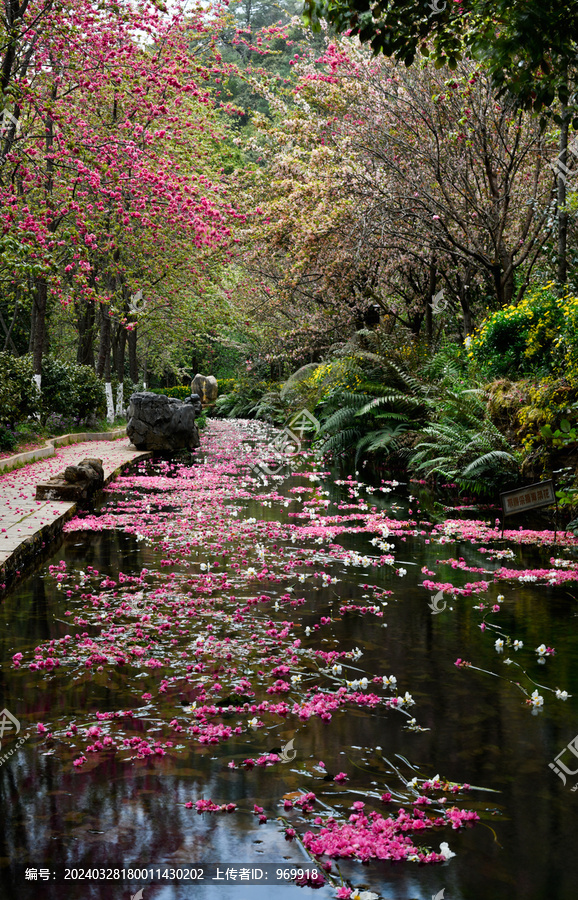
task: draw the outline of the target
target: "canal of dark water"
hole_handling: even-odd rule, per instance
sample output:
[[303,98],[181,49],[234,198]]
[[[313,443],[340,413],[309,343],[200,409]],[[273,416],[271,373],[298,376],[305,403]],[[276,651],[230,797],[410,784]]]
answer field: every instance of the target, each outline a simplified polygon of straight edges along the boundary
[[[244,900],[273,889],[281,900],[311,895],[414,900],[574,900],[578,886],[577,862],[571,849],[578,839],[578,759],[572,748],[578,729],[577,547],[570,536],[554,547],[552,532],[528,526],[500,537],[493,511],[461,511],[434,525],[420,509],[415,486],[361,476],[336,477],[305,453],[285,471],[267,467],[266,432],[260,423],[210,422],[202,448],[191,463],[147,462],[110,486],[98,511],[75,518],[52,555],[5,597],[0,606],[0,732],[0,897],[129,898],[139,893],[145,898],[229,897]],[[294,882],[297,869],[310,872],[303,886]],[[255,885],[240,870],[263,872]]]

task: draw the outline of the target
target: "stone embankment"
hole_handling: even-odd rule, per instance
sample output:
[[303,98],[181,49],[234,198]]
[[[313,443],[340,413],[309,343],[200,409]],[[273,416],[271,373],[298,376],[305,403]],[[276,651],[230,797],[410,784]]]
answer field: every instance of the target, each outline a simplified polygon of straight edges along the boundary
[[[105,486],[133,462],[151,456],[149,452],[137,451],[129,442],[123,430],[107,434],[73,435],[55,439],[45,447],[16,457],[0,460],[0,468],[6,469],[18,464],[27,463],[22,467],[0,474],[0,593],[16,578],[28,568],[52,539],[61,532],[65,522],[74,515],[77,506],[76,502],[36,500],[36,486],[60,474],[69,466],[78,465],[87,455],[87,441],[98,441],[96,454],[103,462]],[[79,438],[81,442],[71,443],[67,446],[53,446],[57,442],[63,444]],[[30,457],[36,453],[36,459],[29,462]]]

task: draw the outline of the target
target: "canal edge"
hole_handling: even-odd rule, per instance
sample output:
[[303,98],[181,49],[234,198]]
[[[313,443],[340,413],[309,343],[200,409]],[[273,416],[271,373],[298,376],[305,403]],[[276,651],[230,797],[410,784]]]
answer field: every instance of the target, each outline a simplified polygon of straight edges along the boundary
[[[4,561],[0,567],[0,600],[9,588],[21,577],[29,573],[40,556],[48,552],[50,547],[63,532],[64,524],[76,514],[78,506],[77,502],[70,502],[52,521],[40,527],[21,542]],[[152,451],[135,451],[131,458],[120,462],[114,469],[105,476],[103,487],[105,487],[135,464],[153,456]],[[100,432],[97,440],[106,440],[107,436],[100,437]],[[86,443],[90,443],[95,439],[91,436]],[[78,444],[84,441],[73,441]]]

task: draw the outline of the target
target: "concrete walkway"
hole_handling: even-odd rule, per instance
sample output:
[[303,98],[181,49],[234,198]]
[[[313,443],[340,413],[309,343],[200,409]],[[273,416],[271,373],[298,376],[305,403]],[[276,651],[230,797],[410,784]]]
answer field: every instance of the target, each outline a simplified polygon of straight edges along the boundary
[[56,449],[55,456],[29,463],[23,467],[0,475],[0,592],[38,555],[54,536],[61,532],[64,522],[73,516],[77,508],[75,502],[57,501],[35,501],[36,485],[62,472],[67,465],[73,465],[88,457],[102,459],[106,484],[132,462],[151,456],[150,452],[136,451],[126,436],[118,440],[78,443]]

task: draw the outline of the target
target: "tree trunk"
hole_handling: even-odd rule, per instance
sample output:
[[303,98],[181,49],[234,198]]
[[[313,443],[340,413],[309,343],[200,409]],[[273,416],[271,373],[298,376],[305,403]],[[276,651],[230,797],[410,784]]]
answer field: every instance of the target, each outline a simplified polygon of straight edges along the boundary
[[426,331],[426,339],[428,346],[432,346],[433,326],[433,321],[432,308],[433,298],[435,293],[437,269],[436,262],[436,256],[431,257],[429,268],[428,295],[426,299],[425,309]]
[[500,282],[500,288],[499,297],[500,305],[507,305],[511,304],[513,300],[515,287],[514,272],[512,264],[512,254],[506,250],[503,245],[500,249],[500,272],[499,276]]
[[[30,334],[28,351],[31,355],[34,347],[36,324],[36,305],[34,299],[31,307],[30,330]],[[32,294],[33,287],[30,282],[30,290]]]
[[99,347],[96,370],[96,373],[99,378],[104,378],[107,356],[109,360],[109,371],[110,369],[111,328],[112,323],[108,307],[100,305],[100,328]]
[[111,351],[112,321],[107,306],[101,305],[100,312],[101,317],[100,328],[100,338],[99,349],[96,372],[99,378],[103,378],[105,383],[105,388],[107,408],[107,420],[110,422],[114,421],[114,405],[112,395],[111,372],[111,361],[110,357]]
[[12,337],[12,332],[16,321],[18,310],[18,300],[15,304],[14,312],[10,326],[8,327],[1,312],[0,313],[0,322],[5,333],[4,351],[7,351],[9,346],[15,356],[19,355],[16,346]]
[[120,323],[119,328],[117,344],[116,363],[116,370],[118,382],[116,405],[116,416],[120,418],[124,416],[125,412],[124,399],[124,377],[125,355],[127,336],[126,330]]
[[36,289],[34,301],[34,332],[32,352],[33,358],[33,366],[34,378],[40,390],[41,387],[42,362],[46,336],[46,321],[47,299],[48,289],[45,277],[36,277]]
[[557,200],[558,234],[557,273],[557,280],[560,287],[567,283],[567,248],[568,214],[566,210],[566,172],[569,122],[567,113],[564,111],[560,134],[557,175]]
[[127,336],[129,352],[129,371],[131,380],[134,384],[138,382],[138,372],[137,349],[137,329],[136,326],[128,332]]
[[[42,364],[43,355],[48,338],[46,323],[48,292],[47,282],[45,276],[36,276],[35,281],[36,288],[34,301],[35,311],[35,321],[33,345],[32,350],[34,379],[41,390]],[[54,143],[54,122],[49,111],[44,121],[45,131],[45,166],[46,170],[45,195],[48,214],[47,219],[48,230],[54,235],[58,224],[51,215],[52,211],[52,205],[54,162],[52,158],[52,154]],[[54,84],[51,89],[51,98],[54,103],[57,96],[57,88]]]
[[107,420],[111,425],[114,421],[114,404],[111,377],[111,364],[110,347],[109,351],[106,355],[104,370],[105,389],[107,410]]
[[95,305],[93,300],[76,305],[76,317],[78,334],[77,357],[77,363],[83,365],[90,365],[93,369],[95,368],[94,347],[95,314]]
[[464,331],[466,337],[472,334],[474,330],[468,293],[469,281],[471,275],[470,271],[466,271],[465,280],[464,282],[458,274],[457,279],[457,283],[458,287],[460,304],[462,311],[464,323]]
[[469,302],[467,296],[467,288],[464,286],[460,292],[460,302],[464,319],[464,329],[466,336],[472,335],[474,330]]
[[120,325],[113,319],[111,330],[111,340],[112,362],[112,369],[115,373],[117,370],[117,358],[118,342],[120,331]]
[[497,301],[500,308],[504,305],[504,286],[502,278],[502,270],[500,265],[492,265],[492,272]]

